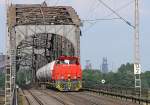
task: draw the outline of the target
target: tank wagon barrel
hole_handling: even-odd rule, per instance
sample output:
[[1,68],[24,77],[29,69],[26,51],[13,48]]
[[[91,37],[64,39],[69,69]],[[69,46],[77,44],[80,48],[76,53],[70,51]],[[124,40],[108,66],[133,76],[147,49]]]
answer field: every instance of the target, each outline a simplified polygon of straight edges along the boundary
[[52,62],[47,64],[41,68],[37,70],[36,76],[38,80],[41,80],[45,82],[46,81],[47,81],[51,80],[52,72],[52,71],[54,67],[54,65],[56,61],[54,61]]

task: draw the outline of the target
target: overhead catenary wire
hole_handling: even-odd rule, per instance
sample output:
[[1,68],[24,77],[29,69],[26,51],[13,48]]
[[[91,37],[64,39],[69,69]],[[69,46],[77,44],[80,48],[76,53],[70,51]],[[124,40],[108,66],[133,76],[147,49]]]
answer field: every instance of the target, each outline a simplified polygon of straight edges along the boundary
[[58,0],[56,1],[54,6],[58,6],[56,5],[58,4],[60,0]]
[[88,19],[90,20],[86,19],[88,20],[84,19],[86,20],[80,20],[84,22],[85,21],[93,21],[106,20],[110,20],[121,19],[119,18],[99,18],[97,19],[90,19],[92,20]]
[[[133,3],[134,3],[134,0],[131,0],[131,1],[127,3],[119,8],[115,9],[116,12],[120,11]],[[114,14],[115,13],[111,13],[108,15],[104,17],[108,17]]]
[[[53,0],[55,2],[52,2],[50,0],[45,0],[46,3],[48,3],[48,5],[51,5],[51,6],[57,6],[60,1],[60,0],[55,0],[55,1]],[[51,3],[50,3],[51,2]]]
[[[121,19],[119,18],[100,18],[102,19],[98,18],[100,19],[96,19],[86,20],[80,20],[84,23],[85,22],[91,23],[89,24],[91,24],[89,27],[82,31],[85,32],[95,25],[98,21],[106,21],[111,20],[109,21],[114,20]],[[89,22],[94,22],[92,23]]]
[[[95,24],[100,21],[104,21],[107,20],[105,21],[110,20],[114,20],[119,19],[121,18],[107,18],[113,15],[114,13],[113,12],[107,15],[102,18],[92,19],[84,19],[80,20],[84,23],[87,22],[85,23],[90,23],[91,24],[88,28],[83,31],[84,32],[85,32],[95,25]],[[131,1],[120,7],[114,10],[115,11],[117,12],[122,10],[125,9],[125,8],[135,2],[132,0]],[[91,23],[92,22],[94,23]]]
[[96,24],[97,22],[98,21],[103,20],[101,21],[107,20],[105,21],[110,20],[121,19],[119,18],[103,18],[99,19],[95,19],[91,20],[93,19],[89,20],[82,20],[82,22],[94,22],[89,24],[91,24],[88,28],[83,31],[84,32],[85,32]]
[[129,21],[124,18],[113,9],[104,2],[102,0],[98,0],[98,1],[111,11],[113,11],[111,12],[117,16],[128,25],[134,28],[136,27],[129,22]]
[[88,20],[88,17],[91,17],[91,13],[94,14],[92,13],[96,10],[100,3],[96,4],[95,6],[94,2],[95,3],[93,0],[93,4],[92,2],[88,11],[88,13],[86,17]]
[[[94,21],[105,20],[107,20],[119,19],[121,18],[113,18],[109,19],[106,17],[109,17],[115,13],[111,13],[107,15],[102,18],[92,19],[82,19],[81,21],[87,20],[85,21],[92,21],[90,20]],[[113,11],[117,11],[115,12],[120,11],[128,6],[134,2],[133,0],[129,2],[119,8],[118,8],[115,10]]]

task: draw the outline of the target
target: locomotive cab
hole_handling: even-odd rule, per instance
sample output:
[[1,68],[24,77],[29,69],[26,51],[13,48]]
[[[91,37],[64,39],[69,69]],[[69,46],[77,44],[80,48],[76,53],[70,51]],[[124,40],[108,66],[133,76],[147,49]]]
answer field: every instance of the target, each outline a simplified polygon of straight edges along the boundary
[[82,86],[81,82],[82,80],[82,76],[81,65],[79,63],[79,58],[77,57],[70,57],[62,56],[58,58],[56,62],[56,66],[55,64],[53,73],[52,78],[54,81],[55,79],[56,84],[56,88],[62,91],[66,91],[71,90],[78,91]]

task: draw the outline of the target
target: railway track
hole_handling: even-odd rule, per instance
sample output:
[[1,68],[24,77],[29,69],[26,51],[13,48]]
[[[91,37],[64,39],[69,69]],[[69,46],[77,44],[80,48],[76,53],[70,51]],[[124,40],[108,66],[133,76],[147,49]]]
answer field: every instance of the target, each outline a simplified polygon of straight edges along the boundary
[[69,105],[140,105],[138,104],[127,101],[123,100],[121,100],[114,98],[106,96],[101,96],[97,94],[90,92],[85,91],[81,92],[57,92],[50,90],[46,90],[46,93],[56,94],[56,97],[61,97],[62,100],[67,100],[67,103],[71,102],[70,103]]
[[90,92],[86,91],[80,92],[60,92],[52,90],[47,89],[45,90],[38,90],[32,89],[30,90],[23,90],[25,91],[24,93],[27,101],[27,105],[138,105],[140,104],[136,104],[129,101],[121,100],[114,98],[106,96],[101,96],[97,94]]
[[43,101],[40,101],[38,97],[33,94],[30,90],[23,90],[23,93],[27,102],[28,105],[38,105],[36,104],[41,105],[45,105],[41,102]]
[[42,92],[50,97],[51,97],[59,102],[63,105],[72,105],[64,100],[64,99],[53,94],[49,94],[51,93],[44,91],[40,91]]
[[[86,104],[86,105],[103,105],[101,103],[99,103],[89,98],[88,100],[86,97],[88,96],[85,96],[85,97],[80,96],[81,93],[78,93],[79,95],[76,95],[75,93],[66,93],[66,95],[68,95],[68,97],[72,98],[78,102],[80,102]],[[82,92],[83,93],[83,92]]]
[[29,92],[39,104],[40,105],[44,105],[39,99],[38,97],[37,99],[37,95],[36,97],[30,90]]
[[25,94],[24,90],[22,90],[22,92],[28,104],[29,105],[31,105],[29,101],[29,100]]
[[[101,104],[101,102],[96,101],[90,98],[92,97],[89,96],[83,96],[84,95],[82,94],[86,92],[56,92],[51,90],[46,90],[46,93],[52,94],[56,96],[54,97],[57,97],[58,99],[58,97],[62,99],[60,100],[67,100],[66,104],[67,102],[67,104],[64,105],[107,105],[105,104]],[[87,97],[89,98],[87,99],[86,97]],[[79,95],[81,94],[82,96]],[[109,103],[108,105],[110,105]]]

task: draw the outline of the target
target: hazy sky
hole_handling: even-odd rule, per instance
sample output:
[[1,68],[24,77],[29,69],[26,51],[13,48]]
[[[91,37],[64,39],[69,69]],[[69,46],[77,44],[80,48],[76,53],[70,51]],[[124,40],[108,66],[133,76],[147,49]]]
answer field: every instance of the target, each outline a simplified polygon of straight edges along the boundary
[[[133,62],[133,28],[129,26],[121,20],[100,20],[98,21],[87,22],[83,22],[83,27],[81,27],[82,31],[81,44],[81,61],[83,69],[85,65],[85,60],[87,59],[91,60],[91,61],[93,68],[100,68],[100,64],[102,63],[102,59],[103,57],[107,57],[110,70],[118,68],[121,64],[128,62]],[[104,19],[113,18],[117,18],[117,16],[113,15],[109,15],[113,12],[110,11],[100,3],[96,0],[46,0],[48,4],[53,6],[56,5],[69,5],[74,7],[81,19],[81,20]],[[148,0],[140,0],[140,50],[142,69],[145,70],[150,70],[150,51],[149,47],[150,43],[150,27],[149,29],[150,21],[150,1]],[[134,12],[134,0],[102,0],[106,3],[112,8],[118,12],[122,17],[126,19],[133,24]],[[0,0],[0,52],[4,52],[5,50],[5,25],[6,21],[5,14],[5,7],[4,0]],[[13,3],[39,3],[43,2],[43,0],[12,0]]]

